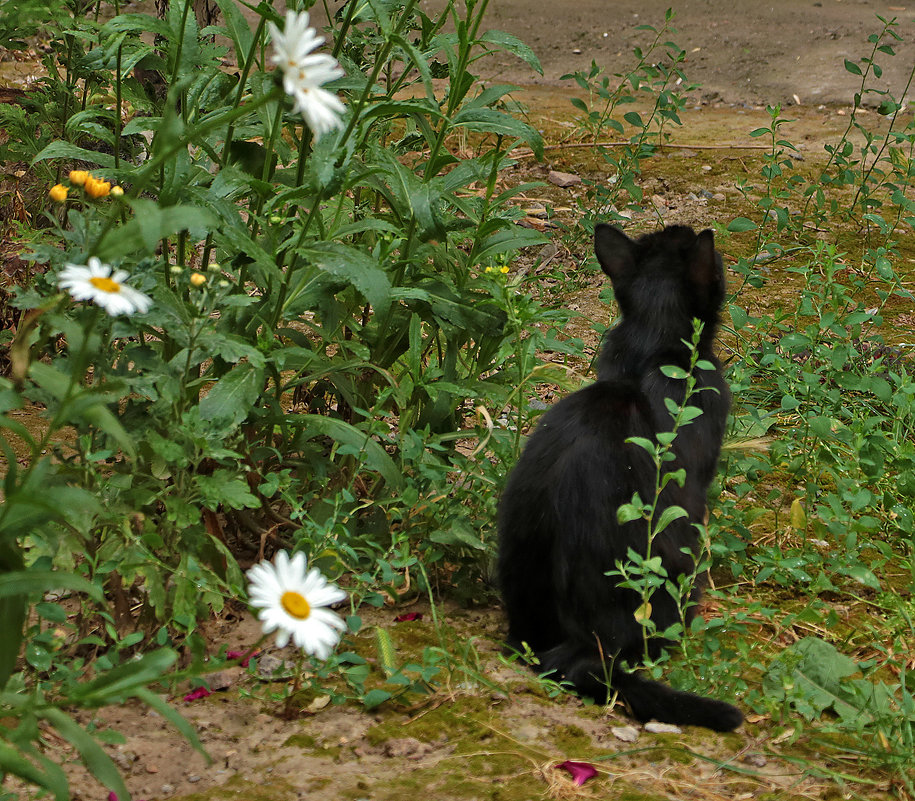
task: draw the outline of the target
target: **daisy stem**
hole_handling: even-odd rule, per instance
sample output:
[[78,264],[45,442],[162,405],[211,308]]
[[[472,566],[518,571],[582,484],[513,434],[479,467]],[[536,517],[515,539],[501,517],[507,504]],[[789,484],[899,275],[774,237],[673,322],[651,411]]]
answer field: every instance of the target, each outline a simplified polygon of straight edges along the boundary
[[304,663],[304,653],[300,652],[298,658],[292,687],[285,700],[283,714],[284,719],[288,720],[292,719],[294,700],[301,686]]
[[[261,16],[246,57],[239,81],[233,108],[239,108],[243,97],[244,89],[254,60],[254,55],[260,41],[266,22],[265,17]],[[220,166],[226,167],[230,153],[230,146],[233,138],[235,118],[233,117],[229,122],[224,139],[224,146]]]

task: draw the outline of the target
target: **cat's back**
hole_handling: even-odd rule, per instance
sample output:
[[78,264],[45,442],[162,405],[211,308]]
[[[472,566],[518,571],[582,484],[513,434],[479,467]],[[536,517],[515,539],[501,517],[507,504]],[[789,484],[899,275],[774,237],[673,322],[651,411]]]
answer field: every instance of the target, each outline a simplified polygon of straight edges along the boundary
[[544,414],[528,440],[518,464],[510,476],[507,492],[511,496],[513,488],[524,486],[549,494],[564,491],[569,486],[585,486],[597,475],[607,475],[626,470],[624,464],[634,447],[625,443],[630,436],[649,436],[654,431],[650,423],[651,407],[636,381],[625,380],[599,380],[561,399]]

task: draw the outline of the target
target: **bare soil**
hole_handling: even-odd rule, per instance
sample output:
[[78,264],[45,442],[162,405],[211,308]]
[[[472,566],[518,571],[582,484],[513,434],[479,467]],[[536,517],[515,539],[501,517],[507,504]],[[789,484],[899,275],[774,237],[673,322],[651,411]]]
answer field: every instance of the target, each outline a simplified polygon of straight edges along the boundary
[[[535,3],[528,0],[491,0],[488,15],[491,27],[513,33],[532,47],[543,65],[543,76],[538,76],[516,59],[499,57],[487,75],[492,79],[526,84],[573,85],[559,80],[563,74],[589,69],[592,60],[612,73],[631,69],[633,46],[645,46],[646,32],[637,30],[640,25],[662,26],[666,8],[674,7],[676,32],[667,37],[687,52],[683,69],[688,80],[700,84],[703,97],[735,104],[813,104],[850,101],[861,80],[844,69],[844,61],[871,55],[867,37],[883,27],[876,15],[899,21],[898,31],[906,41],[900,44],[895,58],[879,53],[876,62],[884,69],[883,80],[876,85],[902,93],[915,57],[913,38],[915,7],[909,2],[890,3],[867,0],[682,0],[674,4],[667,0],[642,0],[638,2],[587,0]],[[423,6],[434,9],[443,5],[442,0],[424,0]]]

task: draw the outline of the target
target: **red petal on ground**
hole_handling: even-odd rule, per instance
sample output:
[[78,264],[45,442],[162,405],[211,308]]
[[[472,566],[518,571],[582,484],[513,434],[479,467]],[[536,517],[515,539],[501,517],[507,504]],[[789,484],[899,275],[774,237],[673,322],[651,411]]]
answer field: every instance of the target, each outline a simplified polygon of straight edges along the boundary
[[597,775],[597,770],[589,763],[579,762],[568,760],[556,766],[556,767],[567,771],[571,774],[575,784],[581,786],[589,779]]
[[422,620],[424,614],[420,612],[412,612],[400,615],[394,618],[394,622],[409,622],[413,621]]
[[199,687],[191,692],[184,696],[184,701],[189,702],[204,698],[212,694],[209,690],[203,687]]

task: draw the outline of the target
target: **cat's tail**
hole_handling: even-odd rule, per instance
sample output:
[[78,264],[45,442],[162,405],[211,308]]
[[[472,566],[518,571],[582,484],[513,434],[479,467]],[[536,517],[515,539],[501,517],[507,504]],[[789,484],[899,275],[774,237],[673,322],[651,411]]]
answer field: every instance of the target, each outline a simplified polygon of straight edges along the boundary
[[562,659],[564,648],[560,647],[544,653],[540,664],[555,670],[574,686],[579,694],[595,699],[599,703],[605,702],[608,694],[608,677],[610,691],[615,690],[628,706],[632,715],[641,722],[653,720],[670,724],[699,726],[722,732],[730,731],[740,726],[744,719],[741,710],[726,702],[675,689],[660,682],[648,679],[638,672],[629,672],[615,666],[607,677],[606,664],[595,657],[579,657],[567,661]]
[[690,725],[699,726],[722,732],[730,731],[742,724],[744,718],[742,712],[734,706],[726,702],[675,689],[662,683],[648,679],[641,675],[620,670],[614,670],[610,686],[618,691],[635,718],[643,722],[652,720],[679,725]]

